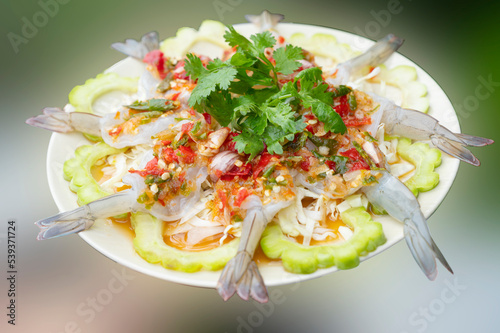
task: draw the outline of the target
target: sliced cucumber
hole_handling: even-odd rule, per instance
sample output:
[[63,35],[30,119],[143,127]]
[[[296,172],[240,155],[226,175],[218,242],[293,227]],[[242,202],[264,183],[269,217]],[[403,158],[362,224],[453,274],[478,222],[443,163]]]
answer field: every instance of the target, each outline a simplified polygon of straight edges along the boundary
[[423,192],[431,190],[436,187],[439,182],[439,174],[434,171],[441,163],[441,152],[436,148],[431,148],[427,143],[417,142],[412,144],[410,139],[406,138],[400,138],[397,147],[397,152],[401,157],[414,165],[416,169],[414,175],[404,183],[417,197],[419,192]]
[[272,259],[277,259],[281,258],[284,268],[292,273],[309,274],[320,268],[330,267],[334,265],[341,269],[349,269],[358,266],[360,261],[359,257],[367,254],[373,251],[379,246],[385,243],[386,239],[383,232],[381,224],[372,220],[370,216],[363,207],[351,208],[341,213],[341,218],[346,224],[354,229],[354,233],[351,238],[342,243],[336,243],[314,246],[306,246],[293,242],[285,236],[278,225],[270,225],[266,229],[261,240],[261,246],[266,256]]
[[400,90],[402,95],[401,100],[401,107],[420,111],[426,113],[429,108],[429,100],[427,96],[427,87],[422,83],[417,81],[418,78],[416,69],[412,66],[404,65],[397,66],[389,70],[385,65],[379,65],[380,73],[370,80],[370,82],[379,83],[383,81],[386,84],[396,87]]
[[144,213],[135,213],[131,215],[131,222],[135,232],[136,236],[133,242],[136,252],[144,259],[150,263],[154,264],[158,263],[166,268],[186,272],[195,272],[203,269],[212,271],[221,269],[229,260],[235,256],[240,239],[236,239],[226,244],[210,250],[197,252],[183,251],[167,245],[163,239],[163,222],[148,214]]

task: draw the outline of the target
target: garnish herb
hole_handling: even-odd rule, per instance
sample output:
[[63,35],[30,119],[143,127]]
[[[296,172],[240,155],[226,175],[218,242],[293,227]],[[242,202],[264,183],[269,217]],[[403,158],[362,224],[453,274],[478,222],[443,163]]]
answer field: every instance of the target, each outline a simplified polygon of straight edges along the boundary
[[354,94],[349,94],[348,101],[349,107],[351,111],[355,111],[357,108],[357,103],[356,98]]
[[296,116],[296,111],[299,107],[310,108],[312,112],[325,126],[325,130],[343,134],[347,130],[341,118],[332,108],[333,93],[327,91],[328,85],[323,81],[321,68],[310,68],[299,72],[293,80],[285,83],[281,88],[278,79],[278,74],[288,75],[293,73],[302,66],[298,60],[303,59],[303,49],[289,45],[275,49],[271,59],[267,59],[265,50],[277,44],[275,38],[268,31],[251,36],[250,40],[235,31],[230,25],[224,37],[230,46],[236,47],[236,52],[229,60],[222,62],[219,58],[209,62],[206,69],[203,65],[201,59],[188,53],[184,68],[189,76],[198,82],[189,99],[189,105],[201,113],[209,113],[223,126],[230,126],[241,133],[233,139],[236,143],[235,148],[241,153],[249,154],[249,161],[266,148],[270,154],[283,154],[283,145],[294,140],[295,134],[300,133],[305,129],[306,125],[302,116]]
[[149,110],[150,111],[167,111],[175,108],[175,107],[171,101],[167,99],[151,99],[146,101],[140,102],[142,101],[136,101],[130,105],[126,105],[128,108],[136,110],[145,111]]
[[341,97],[342,96],[346,95],[352,91],[348,86],[343,85],[338,85],[333,93],[333,98]]
[[327,159],[335,163],[335,173],[338,174],[343,174],[347,172],[348,170],[347,163],[349,160],[349,158],[344,156],[336,155],[334,156],[328,157]]

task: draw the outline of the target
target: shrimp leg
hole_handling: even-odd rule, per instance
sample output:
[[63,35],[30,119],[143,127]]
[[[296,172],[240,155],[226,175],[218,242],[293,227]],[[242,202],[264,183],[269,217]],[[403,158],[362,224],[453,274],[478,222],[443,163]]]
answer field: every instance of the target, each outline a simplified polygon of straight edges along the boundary
[[29,125],[40,128],[61,133],[68,133],[76,131],[99,136],[101,135],[100,126],[101,117],[93,114],[81,112],[65,112],[59,108],[47,107],[42,110],[44,114],[27,119],[26,122]]
[[102,198],[70,211],[60,213],[48,218],[34,222],[41,230],[37,237],[38,240],[43,240],[75,233],[89,229],[94,223],[97,218],[104,218],[130,212],[135,210],[137,203],[136,199],[138,194],[133,190],[126,190],[121,192]]
[[450,266],[437,246],[432,238],[425,218],[422,213],[418,202],[410,190],[396,178],[386,171],[383,171],[383,176],[378,180],[378,184],[371,186],[366,186],[361,189],[372,204],[379,206],[386,210],[390,216],[404,223],[404,235],[408,246],[414,258],[424,273],[430,280],[434,280],[437,274],[436,263],[436,258],[443,264],[448,271],[453,272]]
[[389,101],[378,96],[374,96],[374,100],[384,105],[379,112],[382,112],[380,122],[385,124],[386,133],[404,136],[414,140],[430,140],[437,148],[450,155],[475,166],[479,166],[480,162],[465,146],[479,147],[492,144],[494,141],[490,139],[458,133],[454,133],[445,127],[439,124],[438,120],[424,113],[414,110],[404,109]]

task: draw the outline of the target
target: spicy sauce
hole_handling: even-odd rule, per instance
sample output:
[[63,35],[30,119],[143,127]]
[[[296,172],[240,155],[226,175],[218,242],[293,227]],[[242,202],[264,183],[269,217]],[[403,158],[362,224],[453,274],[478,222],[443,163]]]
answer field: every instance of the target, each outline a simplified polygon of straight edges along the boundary
[[[343,237],[339,231],[339,227],[342,226],[350,228],[352,231],[352,228],[348,226],[340,219],[333,220],[327,217],[321,224],[321,227],[326,228],[330,231],[334,233],[336,237],[332,237],[331,235],[327,236],[324,240],[316,240],[311,238],[309,246],[332,244],[330,243],[336,242],[334,243],[340,242],[338,243],[345,241],[344,237]],[[299,236],[293,237],[289,236],[289,238],[294,239],[298,244],[303,244],[304,237],[300,235]]]

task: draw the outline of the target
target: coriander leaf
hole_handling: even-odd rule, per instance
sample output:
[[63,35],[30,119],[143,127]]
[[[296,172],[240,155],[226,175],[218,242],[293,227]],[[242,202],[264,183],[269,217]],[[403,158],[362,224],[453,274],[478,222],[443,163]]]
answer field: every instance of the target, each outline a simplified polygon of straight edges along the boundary
[[241,123],[240,124],[244,131],[249,131],[247,132],[252,133],[259,136],[263,134],[268,124],[266,115],[262,116],[256,114],[252,114],[252,115],[248,117]]
[[209,72],[203,76],[201,80],[199,80],[196,86],[193,90],[189,99],[189,105],[192,107],[199,104],[213,92],[219,89],[227,90],[229,86],[236,75],[237,71],[234,67],[225,66],[227,67],[222,67]]
[[277,141],[275,142],[269,142],[271,143],[267,145],[267,149],[270,154],[277,154],[282,155],[283,153],[283,148],[281,144]]
[[280,91],[270,97],[267,101],[268,105],[274,106],[278,104],[278,103],[282,101],[291,104],[296,104],[301,98],[295,87],[294,83],[290,81],[290,82],[285,83]]
[[344,134],[347,130],[347,129],[342,119],[339,114],[335,112],[331,106],[325,103],[315,99],[311,103],[311,109],[313,113],[317,116],[320,121],[324,123],[325,131],[331,131],[337,133]]
[[245,50],[250,51],[254,56],[258,56],[258,54],[254,54],[255,50],[251,42],[245,37],[237,32],[236,31],[233,26],[227,26],[228,30],[224,35],[225,40],[231,47],[235,47],[237,46]]
[[227,66],[228,66],[228,64],[224,62],[220,59],[219,58],[215,58],[215,59],[211,61],[207,64],[207,68],[209,71],[213,71],[213,70]]
[[[238,71],[237,79],[248,84],[250,87],[257,86],[263,86],[267,87],[271,86],[275,86],[273,78],[270,77],[268,69],[260,69],[260,65],[255,64],[256,68],[254,67],[249,67],[239,68]],[[247,70],[251,70],[251,75],[247,74]]]
[[278,92],[279,92],[278,88],[274,87],[270,87],[272,88],[255,89],[252,94],[252,99],[256,102],[254,103],[261,104],[266,103],[270,98]]
[[327,92],[328,86],[328,85],[324,83],[322,83],[317,86],[310,91],[309,95],[314,98],[321,101],[326,104],[330,105],[333,104],[333,100],[332,93],[328,91]]
[[208,96],[203,100],[201,104],[197,104],[193,106],[201,113],[207,112],[214,117],[217,122],[223,126],[227,126],[233,120],[234,114],[234,103],[232,102],[230,93],[226,91],[215,91]]
[[231,65],[238,67],[249,67],[253,65],[257,60],[256,58],[247,56],[247,55],[239,51],[232,55],[232,56],[229,61],[230,61]]
[[332,104],[333,100],[332,93],[327,91],[328,85],[323,81],[322,74],[322,69],[315,67],[304,70],[298,73],[294,80],[294,82],[300,81],[300,93],[303,95],[307,95],[313,98],[318,99],[323,102],[327,104]]
[[304,79],[305,80],[315,82],[315,83],[323,81],[321,68],[317,67],[310,67],[312,68],[308,68],[301,71],[296,75],[294,80],[296,81]]
[[307,125],[303,118],[301,117],[295,121],[295,133],[299,133],[303,132]]
[[276,44],[276,40],[269,31],[264,31],[266,32],[259,33],[251,36],[250,38],[253,42],[255,49],[260,53],[264,53],[265,49],[268,48],[272,47]]
[[234,137],[232,141],[236,142],[235,148],[241,153],[250,154],[249,161],[251,160],[264,149],[264,144],[260,137],[246,131],[243,131],[242,133]]
[[270,154],[283,154],[283,149],[282,144],[285,143],[285,140],[291,141],[295,138],[293,133],[288,133],[281,129],[273,125],[269,125],[265,130],[263,137],[265,142],[267,146],[267,149]]
[[235,94],[240,95],[251,95],[251,91],[253,84],[253,83],[245,79],[242,79],[241,70],[242,69],[236,69],[238,70],[238,74],[236,75],[236,79],[232,82],[229,88],[230,91]]
[[290,45],[285,46],[287,47],[281,47],[274,51],[273,58],[276,62],[276,66],[275,64],[276,71],[285,75],[293,73],[296,70],[301,66],[301,63],[297,61],[303,59],[303,53],[302,48]]
[[236,102],[237,106],[234,109],[235,112],[237,112],[243,116],[247,115],[249,113],[253,112],[257,112],[257,105],[255,101],[248,95],[243,95],[236,98]]
[[141,101],[136,101],[130,105],[126,105],[128,108],[136,110],[162,111],[165,111],[170,110],[174,108],[174,106],[170,100],[166,99],[151,99],[146,101],[140,102]]
[[278,127],[282,128],[285,132],[290,133],[295,133],[295,123],[294,112],[291,107],[291,106],[281,101],[276,107],[262,106],[261,109],[264,114],[266,114],[268,120],[273,124]]
[[187,74],[194,80],[195,80],[203,76],[208,72],[207,70],[203,65],[200,58],[193,54],[187,54],[184,66],[184,70],[185,69]]

